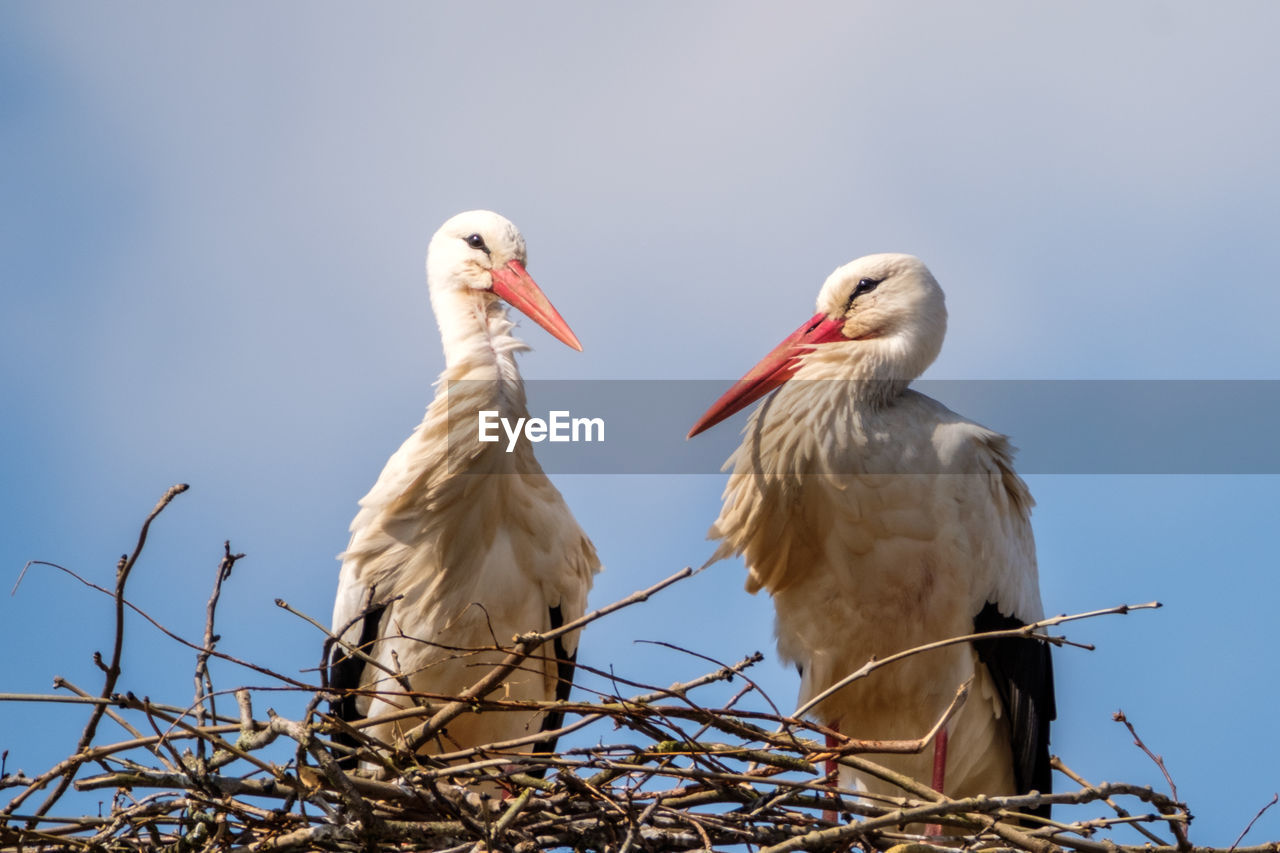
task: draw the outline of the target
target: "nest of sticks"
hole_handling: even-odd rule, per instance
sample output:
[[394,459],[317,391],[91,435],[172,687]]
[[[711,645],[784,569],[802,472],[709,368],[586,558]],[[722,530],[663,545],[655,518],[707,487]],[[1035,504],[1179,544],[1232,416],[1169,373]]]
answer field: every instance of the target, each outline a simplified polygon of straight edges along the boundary
[[[1091,784],[1056,759],[1059,793],[951,799],[875,763],[874,755],[928,748],[933,731],[916,741],[872,742],[840,737],[798,714],[782,714],[750,677],[759,653],[731,663],[708,661],[705,675],[664,688],[632,681],[615,673],[594,673],[609,689],[577,690],[592,697],[541,703],[503,701],[500,686],[512,673],[550,648],[555,637],[641,602],[693,573],[688,569],[552,632],[514,637],[505,660],[458,696],[412,695],[413,706],[396,713],[405,735],[397,744],[377,743],[362,730],[389,717],[351,726],[326,713],[334,691],[229,656],[216,648],[215,617],[220,591],[240,556],[226,544],[199,643],[162,630],[195,652],[196,697],[188,707],[164,705],[117,690],[128,601],[124,589],[153,520],[185,486],[175,486],[145,520],[135,549],[118,563],[114,590],[95,586],[114,602],[115,634],[111,660],[96,658],[105,680],[96,694],[61,680],[57,695],[0,695],[2,701],[83,703],[90,717],[68,758],[36,776],[0,771],[0,850],[253,850],[628,851],[741,850],[761,851],[884,850],[912,844],[926,847],[1100,853],[1190,853],[1190,814],[1167,775],[1168,793],[1129,784]],[[542,755],[532,750],[544,733],[431,757],[416,752],[460,715],[496,710],[562,712],[561,751]],[[296,719],[256,710],[259,689],[215,690],[208,664],[213,657],[229,661],[311,698]],[[872,796],[837,787],[831,767],[838,762],[896,784],[900,797]],[[71,791],[113,792],[94,815],[66,813]],[[1041,622],[1020,630],[1058,644],[1070,642],[1045,632],[1064,621],[1135,609],[1119,607]],[[1047,802],[1090,817],[1048,821],[1027,814]],[[98,734],[106,717],[129,737],[109,743]],[[1280,843],[1232,848],[1238,853],[1280,853]],[[847,681],[892,664],[896,658],[870,662]],[[916,834],[926,824],[943,826],[946,840]],[[962,686],[948,715],[965,699]]]

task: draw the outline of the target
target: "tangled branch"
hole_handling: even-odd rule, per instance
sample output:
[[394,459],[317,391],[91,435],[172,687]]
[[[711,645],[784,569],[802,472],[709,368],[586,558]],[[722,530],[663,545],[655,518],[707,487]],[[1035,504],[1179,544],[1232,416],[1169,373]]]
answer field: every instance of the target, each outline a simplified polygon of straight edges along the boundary
[[[124,590],[153,520],[184,487],[174,487],[148,516],[133,553],[121,559],[110,595],[116,616],[112,655],[97,694],[61,680],[59,695],[0,694],[0,701],[85,704],[90,718],[70,756],[36,777],[0,772],[0,788],[16,791],[0,812],[0,850],[348,850],[535,851],[561,849],[604,851],[747,849],[773,853],[796,850],[885,850],[906,842],[937,842],[914,834],[925,823],[946,827],[952,845],[1049,853],[1188,853],[1191,813],[1175,792],[1121,783],[1091,784],[1055,758],[1055,767],[1074,787],[1054,793],[948,798],[866,756],[917,751],[931,743],[933,731],[907,741],[870,741],[841,737],[796,713],[784,715],[749,676],[759,653],[728,663],[715,662],[699,677],[663,688],[580,666],[582,680],[594,675],[609,688],[577,689],[588,698],[539,702],[498,699],[503,681],[534,659],[550,640],[647,600],[693,573],[688,569],[553,631],[515,637],[503,660],[456,697],[413,692],[411,706],[351,724],[321,711],[335,692],[216,651],[216,604],[239,556],[225,543],[199,644],[165,633],[197,650],[192,705],[172,706],[116,691],[128,603]],[[591,729],[595,742],[550,754],[533,751],[546,732],[428,757],[416,751],[464,713],[523,712],[534,722],[547,712],[563,713],[562,736]],[[828,759],[890,782],[902,793],[891,798],[842,788],[821,769]],[[217,690],[208,663],[214,657],[274,678],[267,687]],[[297,717],[255,712],[255,699],[266,690],[291,690],[309,700]],[[112,791],[110,807],[96,815],[54,813],[69,791]],[[1045,803],[1103,808],[1088,819],[1057,823],[1030,814]],[[1018,631],[1048,642],[1068,642],[1042,632],[1066,621],[1154,605],[1139,605],[1046,620]],[[109,717],[130,736],[115,743],[97,744],[102,717]],[[1150,842],[1141,848],[1117,843],[1111,832],[1136,826]],[[368,732],[394,720],[406,734],[396,743],[380,742]],[[1280,853],[1280,843],[1234,848],[1239,853]],[[215,700],[233,695],[236,715],[219,714]],[[893,662],[871,661],[847,680]],[[956,699],[937,727],[965,701],[960,685]],[[730,683],[742,685],[726,699],[721,688]],[[344,770],[353,756],[365,770]],[[37,808],[24,805],[47,790]]]

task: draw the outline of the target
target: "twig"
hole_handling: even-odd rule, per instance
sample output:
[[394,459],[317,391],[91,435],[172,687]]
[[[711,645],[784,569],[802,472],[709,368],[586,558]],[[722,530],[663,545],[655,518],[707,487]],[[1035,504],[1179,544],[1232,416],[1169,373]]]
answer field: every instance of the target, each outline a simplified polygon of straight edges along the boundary
[[1035,632],[1042,629],[1073,621],[1107,615],[1123,615],[1135,610],[1156,609],[1162,606],[1159,601],[1143,604],[1125,605],[1088,612],[1070,615],[1065,614],[1045,619],[1014,629],[977,633],[954,637],[923,645],[890,655],[882,659],[873,659],[818,694],[796,709],[792,716],[799,717],[803,716],[827,698],[855,681],[866,677],[875,671],[905,658],[952,645],[970,643],[979,640],[1021,637],[1054,643],[1066,642],[1063,638],[1046,636]]
[[1280,801],[1280,793],[1276,793],[1255,815],[1229,848],[1227,853],[1232,853],[1252,828],[1259,818],[1268,810]]
[[[208,662],[218,655],[213,627],[217,590],[207,607],[195,702],[184,710],[127,694],[62,696],[0,694],[0,701],[76,702],[112,715],[134,737],[116,744],[87,745],[39,777],[2,776],[0,788],[16,788],[20,798],[93,762],[104,771],[73,782],[79,791],[114,791],[104,814],[73,817],[20,813],[12,803],[0,819],[0,852],[75,848],[117,851],[329,850],[374,853],[402,849],[527,853],[563,849],[625,853],[723,849],[844,851],[853,843],[869,853],[920,840],[906,829],[936,822],[955,834],[948,846],[987,853],[1185,853],[1186,808],[1171,793],[1118,783],[1090,784],[1056,763],[1080,788],[1050,793],[951,798],[863,756],[871,752],[918,752],[963,704],[963,686],[931,731],[914,740],[876,741],[839,737],[814,721],[783,715],[755,681],[745,678],[721,706],[705,701],[709,686],[741,674],[761,658],[757,653],[728,666],[688,649],[673,648],[719,667],[694,679],[663,688],[581,664],[577,672],[606,686],[585,691],[590,700],[534,701],[494,698],[494,687],[514,672],[544,670],[538,647],[687,576],[684,572],[553,632],[519,635],[497,665],[485,663],[470,688],[454,696],[402,689],[357,694],[408,697],[415,705],[346,724],[315,713],[320,703],[345,692],[280,680],[264,686],[216,690]],[[416,736],[439,731],[457,708],[481,714],[564,715],[559,728],[429,756],[379,741],[372,733],[411,727]],[[833,787],[819,777],[818,762],[827,757],[903,792],[895,797]],[[265,721],[254,717],[265,693],[310,690],[299,720],[267,710]],[[1103,814],[1062,824],[1029,815],[1045,805],[1082,807],[1096,803]],[[352,749],[321,738],[340,730],[356,736],[361,760],[379,771],[343,770],[336,761]],[[533,751],[543,738],[586,730],[577,744],[553,755]],[[1154,843],[1143,848],[1119,844],[1104,833],[1134,825]],[[834,798],[857,821],[833,826],[820,816]],[[218,717],[211,696],[234,692],[237,716]],[[1198,848],[1193,853],[1280,853],[1275,843],[1223,851]],[[1164,823],[1174,831],[1177,845],[1166,844],[1147,828]],[[1037,636],[1033,626],[993,636]],[[131,607],[121,593],[111,596],[117,608]]]
[[245,557],[243,553],[231,554],[229,539],[224,544],[224,553],[217,568],[213,590],[206,606],[206,619],[202,647],[197,655],[194,675],[195,693],[193,704],[196,710],[197,723],[203,724],[205,719],[204,701],[208,701],[208,713],[216,718],[215,696],[208,669],[208,661],[213,651],[215,643],[221,638],[214,632],[216,609],[220,597],[222,585],[230,576],[236,562]]
[[[1138,735],[1135,728],[1128,720],[1122,710],[1117,710],[1113,715],[1113,719],[1123,724],[1132,736],[1135,745],[1139,747],[1158,767],[1168,785],[1174,801],[1179,801],[1176,785],[1167,769],[1162,756],[1157,755],[1149,749]],[[1179,851],[1185,851],[1190,850],[1192,846],[1187,835],[1186,826],[1174,823],[1171,827],[1175,837]]]
[[485,676],[434,715],[430,720],[405,735],[404,740],[407,751],[414,752],[429,741],[450,721],[468,709],[474,700],[481,698],[497,687],[528,655],[542,644],[578,630],[586,625],[622,608],[645,601],[653,595],[676,582],[692,575],[693,571],[689,566],[644,590],[638,591],[623,599],[563,625],[556,629],[541,633],[530,633],[520,636],[505,659]]
[[[188,484],[178,484],[169,488],[148,515],[142,525],[133,553],[121,557],[117,565],[115,592],[115,632],[111,661],[106,670],[105,682],[100,695],[104,699],[112,694],[121,671],[120,665],[123,646],[124,620],[124,588],[130,574],[145,544],[151,523],[176,496],[188,490]],[[36,816],[46,814],[67,789],[77,771],[83,762],[73,762],[66,770],[52,792],[35,811]],[[85,751],[95,736],[99,722],[106,711],[106,705],[94,705],[75,750],[77,754]],[[3,813],[9,813],[21,804],[28,792],[24,792],[7,806]]]
[[[1082,787],[1088,788],[1092,787],[1086,780],[1064,764],[1058,756],[1052,756],[1050,760],[1051,767],[1062,773]],[[1167,842],[1158,835],[1139,824],[1135,824],[1134,828],[1150,840],[1159,845],[1167,845]],[[1112,808],[1119,817],[1127,819],[1131,816],[1129,812],[1118,804],[1114,799],[1107,797],[1103,801]]]
[[[259,673],[296,688],[311,691],[316,690],[316,685],[308,684],[267,668],[214,649],[210,651],[210,656]],[[166,636],[196,652],[204,652],[204,647],[179,635],[162,624],[145,611],[125,599],[124,605]],[[59,570],[86,586],[106,596],[114,599],[114,592],[91,582],[66,567],[46,561],[32,560],[27,565],[43,565]],[[107,665],[100,663],[100,655],[95,652],[93,656],[105,673]]]

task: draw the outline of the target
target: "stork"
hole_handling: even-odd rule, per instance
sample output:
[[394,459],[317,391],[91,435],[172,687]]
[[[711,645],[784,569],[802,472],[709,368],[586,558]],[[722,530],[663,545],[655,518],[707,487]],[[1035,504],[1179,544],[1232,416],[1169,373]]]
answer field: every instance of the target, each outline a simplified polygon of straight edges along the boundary
[[[335,713],[348,720],[376,716],[412,705],[402,690],[456,696],[501,661],[515,634],[555,629],[583,615],[593,576],[601,567],[594,547],[538,464],[527,440],[508,453],[505,444],[478,441],[478,412],[488,410],[510,419],[527,416],[525,389],[514,356],[528,347],[514,336],[504,300],[569,346],[581,351],[580,342],[525,269],[527,247],[513,223],[496,213],[479,210],[459,214],[446,221],[429,242],[426,267],[430,298],[443,341],[445,367],[423,421],[389,459],[352,522],[349,547],[344,551],[333,616],[333,634],[341,638],[330,656],[330,682],[334,687],[364,689],[335,703]],[[461,715],[421,751],[436,754],[558,729],[558,716],[506,711]],[[554,642],[554,657],[529,661],[506,682],[503,699],[542,701],[568,697],[579,637],[573,632]],[[384,723],[368,732],[391,744],[406,724]],[[344,650],[356,646],[382,666],[377,668]],[[552,751],[554,738],[539,742],[536,751]]]
[[[951,637],[1020,626],[1043,618],[1030,516],[1034,501],[1012,464],[1013,450],[1007,438],[957,414],[907,386],[935,360],[947,327],[943,292],[924,263],[908,254],[877,254],[858,259],[832,272],[819,292],[817,312],[723,395],[692,428],[690,438],[775,390],[747,421],[742,442],[724,466],[733,469],[709,537],[720,542],[710,562],[741,554],[748,569],[747,591],[768,590],[775,603],[778,654],[799,670],[801,707],[869,660]],[[925,754],[883,756],[883,764],[951,796],[1050,792],[1048,732],[1055,714],[1050,651],[1041,641],[1016,637],[956,645],[905,658],[835,692],[812,708],[816,719],[839,732],[867,739],[915,739],[933,729],[961,685],[973,679],[968,698]],[[841,781],[873,793],[902,793],[876,778],[841,767]]]

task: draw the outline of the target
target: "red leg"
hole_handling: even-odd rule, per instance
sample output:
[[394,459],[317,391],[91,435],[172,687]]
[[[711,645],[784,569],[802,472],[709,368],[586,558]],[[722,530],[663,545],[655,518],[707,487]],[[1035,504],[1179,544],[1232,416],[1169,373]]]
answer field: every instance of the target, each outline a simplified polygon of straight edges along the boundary
[[934,762],[932,782],[932,788],[939,793],[943,792],[945,777],[946,758],[948,737],[947,731],[944,726],[937,734],[935,739]]
[[[935,737],[934,761],[932,779],[932,788],[942,794],[944,786],[948,735],[944,726]],[[928,824],[925,829],[926,835],[941,835],[941,826],[937,824]]]

